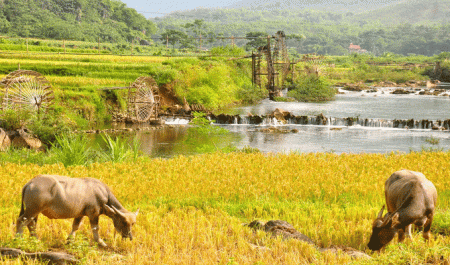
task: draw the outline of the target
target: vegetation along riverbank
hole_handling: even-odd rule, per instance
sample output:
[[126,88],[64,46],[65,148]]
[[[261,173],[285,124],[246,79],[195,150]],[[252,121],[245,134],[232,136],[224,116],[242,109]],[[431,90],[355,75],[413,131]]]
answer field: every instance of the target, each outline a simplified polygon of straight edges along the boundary
[[[447,191],[450,184],[446,171],[448,167],[449,152],[413,152],[408,154],[306,154],[218,153],[195,156],[181,156],[170,159],[138,159],[132,162],[118,163],[98,163],[87,166],[64,166],[60,164],[43,165],[6,163],[0,166],[0,185],[4,188],[0,196],[0,239],[3,247],[16,247],[28,252],[54,250],[72,254],[86,264],[107,264],[113,262],[120,264],[190,264],[194,263],[235,264],[345,264],[353,262],[360,264],[416,264],[449,262],[449,195]],[[127,209],[140,209],[137,223],[133,228],[134,241],[122,240],[114,231],[112,222],[106,217],[100,217],[100,235],[110,247],[104,249],[98,248],[93,241],[88,223],[85,219],[73,243],[66,244],[66,238],[71,229],[71,220],[53,220],[43,217],[39,219],[37,230],[39,240],[30,239],[27,232],[23,238],[14,238],[15,223],[20,209],[20,190],[27,181],[37,174],[58,174],[76,177],[95,177],[106,183]],[[384,202],[384,182],[395,170],[406,168],[424,173],[437,187],[439,199],[432,228],[432,240],[425,244],[419,231],[413,231],[413,240],[398,244],[395,239],[385,250],[379,253],[368,251],[366,247],[370,236],[372,223]],[[255,231],[243,225],[254,220],[284,220],[292,224],[296,230],[310,238],[321,248],[336,246],[362,251],[370,255],[370,259],[354,260],[343,251],[322,253],[314,246],[298,240],[284,240],[261,231]],[[18,264],[7,259],[3,258],[3,264]]]

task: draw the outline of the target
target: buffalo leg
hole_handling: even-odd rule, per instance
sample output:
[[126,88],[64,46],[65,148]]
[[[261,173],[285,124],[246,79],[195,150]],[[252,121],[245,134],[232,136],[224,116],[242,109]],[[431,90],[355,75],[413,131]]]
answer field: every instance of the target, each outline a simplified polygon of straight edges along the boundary
[[107,246],[102,239],[100,239],[98,231],[99,229],[98,223],[99,221],[99,217],[97,216],[95,217],[90,217],[90,223],[94,238],[94,239],[101,247],[105,247]]
[[74,218],[73,224],[72,226],[72,230],[68,237],[68,240],[74,237],[76,232],[79,228],[81,222],[84,216],[79,216],[81,217]]
[[410,239],[412,240],[412,234],[411,232],[412,224],[408,224],[410,225],[406,226],[405,231],[406,229],[406,236]]
[[31,236],[36,237],[37,239],[36,227],[38,219],[38,216],[37,216],[33,218],[31,218],[31,220],[27,226]]
[[431,215],[433,214],[429,215],[425,224],[424,223],[423,237],[425,240],[429,240],[430,239],[431,231],[430,233],[431,226],[433,219],[433,215]]
[[407,230],[407,227],[403,228],[405,229],[399,229],[398,232],[398,242],[400,242],[404,241],[405,237],[405,230]]
[[24,226],[28,226],[30,223],[34,222],[34,218],[36,217],[30,216],[26,217],[28,216],[24,214],[17,219],[16,224],[16,234],[22,235],[23,233],[23,228]]

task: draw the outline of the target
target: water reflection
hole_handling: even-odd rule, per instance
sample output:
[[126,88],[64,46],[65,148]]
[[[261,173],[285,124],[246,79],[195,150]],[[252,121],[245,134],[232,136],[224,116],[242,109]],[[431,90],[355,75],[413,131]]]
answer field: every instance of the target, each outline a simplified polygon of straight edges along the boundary
[[[381,128],[369,129],[361,127],[345,127],[338,130],[332,130],[332,128],[324,126],[288,126],[286,127],[298,129],[298,133],[262,133],[251,129],[242,135],[246,135],[237,146],[239,148],[246,146],[257,148],[264,152],[289,152],[294,151],[307,153],[312,152],[358,153],[383,153],[399,151],[404,152],[419,151],[423,148],[443,148],[447,150],[450,143],[449,133],[440,131],[395,129]],[[431,145],[426,141],[431,138],[438,139],[440,145]],[[228,126],[231,131],[236,130],[236,126]]]
[[[298,133],[265,133],[257,130],[265,126],[245,125],[220,125],[233,133],[229,137],[221,137],[221,146],[231,145],[241,148],[248,146],[259,149],[264,152],[289,152],[293,151],[304,152],[369,153],[408,152],[412,150],[418,151],[424,148],[442,148],[447,151],[450,144],[450,136],[448,131],[433,131],[429,129],[416,129],[410,130],[385,127],[341,126],[333,126],[297,125],[279,126],[288,129],[297,129]],[[407,95],[392,95],[380,92],[373,94],[353,92],[342,95],[338,95],[335,101],[324,103],[286,103],[264,100],[261,104],[231,109],[227,113],[245,115],[249,113],[264,115],[279,107],[296,115],[315,115],[322,113],[329,117],[343,118],[348,117],[358,117],[372,119],[417,119],[450,119],[450,101],[449,97]],[[127,136],[130,140],[136,135],[142,144],[142,151],[153,157],[168,157],[195,153],[192,147],[185,144],[185,140],[188,127],[183,125],[174,125],[155,130],[135,131]],[[439,141],[439,145],[431,145],[426,139],[434,138]],[[182,121],[172,120],[173,123],[182,124]]]

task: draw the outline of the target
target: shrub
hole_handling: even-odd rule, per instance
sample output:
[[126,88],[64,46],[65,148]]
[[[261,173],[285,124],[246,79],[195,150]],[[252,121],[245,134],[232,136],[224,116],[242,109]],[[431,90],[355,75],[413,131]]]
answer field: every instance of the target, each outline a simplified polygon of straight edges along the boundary
[[9,130],[16,130],[26,126],[26,125],[29,121],[29,120],[33,118],[33,114],[32,111],[26,109],[22,110],[18,110],[8,109],[1,113],[0,114],[0,127],[8,131]]
[[31,121],[27,126],[34,134],[38,138],[46,145],[49,146],[56,141],[57,136],[69,134],[76,128],[76,124],[64,115],[62,113],[58,113],[57,110],[49,110],[49,112],[41,115]]
[[211,55],[216,56],[236,56],[236,57],[245,55],[246,53],[244,49],[242,48],[237,47],[237,46],[228,45],[226,46],[220,46],[211,48]]
[[328,80],[324,77],[313,75],[308,75],[298,79],[294,81],[294,89],[288,92],[288,96],[304,102],[319,102],[326,101],[334,99],[336,93],[336,89],[332,87]]
[[436,79],[445,82],[450,82],[450,63],[442,63],[440,67],[441,68],[437,70],[435,67],[428,67],[428,68],[424,70],[423,74],[429,76],[431,80],[432,79]]
[[256,103],[261,100],[267,97],[268,94],[267,89],[263,88],[259,88],[258,86],[250,85],[244,85],[241,89],[237,90],[237,96],[236,94],[237,99],[243,102],[243,103],[247,103],[251,104]]

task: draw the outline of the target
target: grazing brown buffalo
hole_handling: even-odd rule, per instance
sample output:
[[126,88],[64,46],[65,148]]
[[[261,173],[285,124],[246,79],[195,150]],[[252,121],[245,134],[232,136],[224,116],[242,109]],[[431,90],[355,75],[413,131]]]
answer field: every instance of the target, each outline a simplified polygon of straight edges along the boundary
[[91,227],[95,241],[101,246],[107,246],[99,237],[98,230],[99,215],[104,214],[108,216],[113,220],[115,228],[123,237],[132,239],[131,227],[135,223],[138,212],[132,213],[126,210],[116,198],[106,184],[96,179],[90,178],[72,178],[64,176],[50,175],[38,175],[27,183],[22,190],[22,202],[20,214],[16,224],[16,231],[19,235],[23,233],[23,226],[28,226],[31,235],[36,237],[36,224],[40,213],[52,219],[63,219],[74,218],[72,229],[69,238],[73,236],[78,229],[84,216],[89,218]]
[[388,212],[383,218],[384,205],[379,213],[377,218],[373,223],[373,231],[368,246],[370,250],[379,250],[391,241],[398,232],[398,241],[401,242],[405,239],[405,231],[407,236],[411,238],[411,225],[414,224],[419,227],[424,226],[423,236],[427,241],[430,236],[430,230],[437,201],[437,192],[434,185],[421,173],[407,170],[403,170],[393,173],[385,183],[385,196]]

